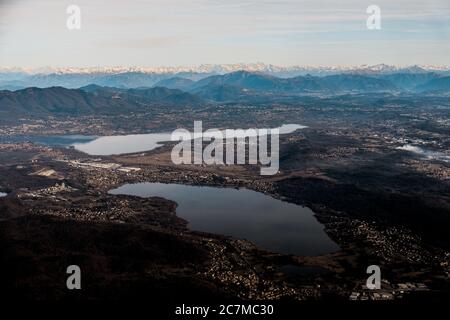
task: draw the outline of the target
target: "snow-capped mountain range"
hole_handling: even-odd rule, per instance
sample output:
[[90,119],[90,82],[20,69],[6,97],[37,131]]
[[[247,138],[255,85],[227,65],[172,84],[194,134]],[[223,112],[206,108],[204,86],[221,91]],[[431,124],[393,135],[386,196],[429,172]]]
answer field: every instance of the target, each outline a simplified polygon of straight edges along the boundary
[[287,79],[288,78],[311,76],[316,77],[322,77],[344,75],[358,75],[374,77],[388,77],[391,82],[398,83],[402,87],[411,87],[424,84],[433,78],[450,76],[450,66],[393,66],[384,64],[374,65],[365,65],[354,67],[340,67],[336,66],[326,67],[296,66],[284,67],[261,63],[235,64],[203,65],[192,67],[100,67],[78,68],[67,67],[61,68],[53,67],[33,69],[0,67],[0,90],[17,90],[29,87],[37,87],[42,88],[60,86],[67,88],[78,88],[92,84],[106,87],[129,88],[151,87],[157,85],[169,86],[163,81],[168,81],[171,85],[200,80],[213,76],[218,76],[240,72],[244,72]]
[[209,74],[223,74],[242,70],[252,72],[259,72],[271,74],[285,75],[297,75],[306,74],[319,75],[343,73],[391,73],[404,72],[408,73],[427,72],[441,72],[450,71],[450,66],[423,65],[403,66],[398,66],[383,64],[372,65],[348,66],[278,66],[270,64],[260,63],[238,63],[234,64],[206,64],[197,66],[153,67],[123,67],[119,66],[113,67],[87,67],[83,68],[73,67],[54,67],[32,68],[6,67],[0,67],[0,73],[24,73],[30,75],[43,74],[113,74],[134,72],[139,73],[170,74],[190,73]]

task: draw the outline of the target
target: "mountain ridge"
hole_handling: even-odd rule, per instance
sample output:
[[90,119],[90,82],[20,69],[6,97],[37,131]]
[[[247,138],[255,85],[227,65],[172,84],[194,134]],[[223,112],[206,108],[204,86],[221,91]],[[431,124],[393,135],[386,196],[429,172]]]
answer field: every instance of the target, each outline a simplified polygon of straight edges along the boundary
[[318,71],[335,73],[346,72],[359,72],[394,73],[396,72],[407,71],[414,73],[424,71],[434,71],[439,72],[446,71],[450,71],[450,66],[442,65],[414,65],[398,66],[385,64],[345,66],[311,66],[303,65],[282,66],[258,62],[256,63],[213,64],[204,64],[196,66],[177,66],[143,67],[136,66],[128,67],[123,66],[107,67],[52,67],[34,68],[12,67],[0,67],[0,73],[51,74],[113,74],[133,72],[150,73],[162,74],[165,73],[173,74],[187,72],[223,74],[243,70],[253,72],[274,72],[303,71],[311,74]]
[[[450,67],[440,66],[419,66],[403,67],[383,65],[352,67],[280,67],[272,65],[258,64],[234,64],[232,65],[205,65],[197,67],[184,67],[150,68],[135,67],[125,68],[120,67],[110,68],[62,68],[38,69],[34,70],[11,68],[0,68],[0,89],[18,90],[29,87],[43,87],[62,86],[68,88],[77,88],[93,84],[109,87],[125,88],[149,87],[159,85],[167,87],[185,90],[189,85],[188,81],[198,81],[211,76],[219,76],[241,71],[264,74],[285,79],[308,75],[320,77],[343,74],[356,74],[383,78],[397,74],[414,75],[418,78],[422,75],[431,74],[438,76],[450,76]],[[401,88],[406,84],[409,90],[422,83],[417,82],[413,85],[406,80],[404,84],[399,83]],[[182,78],[184,83],[174,83],[173,78]],[[170,78],[173,83],[166,83]]]
[[17,118],[17,116],[46,116],[50,115],[69,116],[73,116],[97,114],[113,114],[131,112],[143,112],[148,108],[163,106],[168,106],[175,107],[181,105],[185,106],[190,105],[195,106],[203,102],[200,98],[183,91],[164,88],[155,88],[133,89],[126,90],[118,88],[106,88],[94,85],[78,89],[69,89],[62,87],[38,88],[33,87],[15,91],[4,90],[0,91],[0,116]]
[[[286,78],[277,77],[259,72],[250,72],[242,70],[222,75],[214,75],[195,81],[178,77],[170,78],[158,83],[158,86],[144,86],[133,88],[106,86],[102,86],[95,83],[75,89],[56,86],[45,88],[31,87],[24,89],[13,91],[6,90],[0,91],[0,115],[6,117],[14,117],[26,115],[70,115],[107,114],[121,112],[139,112],[154,106],[198,106],[212,102],[258,102],[295,101],[298,97],[310,95],[327,96],[350,94],[373,94],[380,93],[397,94],[401,93],[414,94],[450,94],[450,76],[446,77],[433,73],[381,75],[341,74],[321,77],[309,75]],[[183,90],[159,86],[163,83],[184,86]],[[146,85],[145,81],[141,84]]]

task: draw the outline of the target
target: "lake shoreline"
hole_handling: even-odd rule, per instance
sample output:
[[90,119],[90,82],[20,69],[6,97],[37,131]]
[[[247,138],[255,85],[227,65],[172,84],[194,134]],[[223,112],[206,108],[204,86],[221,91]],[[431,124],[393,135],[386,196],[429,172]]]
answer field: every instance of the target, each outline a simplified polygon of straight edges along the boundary
[[150,183],[125,184],[108,192],[110,194],[117,194],[145,197],[160,197],[174,201],[178,204],[177,215],[188,221],[188,228],[194,231],[200,231],[229,236],[239,239],[247,239],[266,250],[286,254],[291,254],[300,256],[321,255],[338,251],[341,249],[326,236],[321,225],[314,217],[315,213],[308,208],[285,202],[256,191],[244,188],[221,188],[209,186],[197,186],[178,184]]

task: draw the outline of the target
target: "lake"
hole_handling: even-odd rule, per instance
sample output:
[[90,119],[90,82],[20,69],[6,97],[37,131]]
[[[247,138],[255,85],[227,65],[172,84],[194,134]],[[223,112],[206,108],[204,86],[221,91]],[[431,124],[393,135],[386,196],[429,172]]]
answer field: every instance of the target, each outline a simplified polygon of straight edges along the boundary
[[135,184],[127,184],[110,191],[111,194],[133,195],[143,197],[157,196],[175,201],[178,205],[176,213],[180,217],[188,221],[188,227],[193,230],[225,235],[248,240],[260,247],[267,250],[286,254],[305,255],[321,255],[339,250],[338,246],[332,241],[324,231],[323,225],[317,221],[312,211],[308,208],[282,201],[252,190],[182,185],[176,184],[148,183],[139,183]]
[[[167,142],[172,141],[171,136],[172,132],[164,132],[162,133],[136,134],[132,135],[100,136],[101,137],[93,136],[74,135],[58,136],[32,136],[20,137],[20,140],[30,141],[50,146],[68,147],[70,146],[84,153],[95,156],[96,155],[101,156],[116,155],[141,152],[150,151],[162,146]],[[280,135],[288,134],[300,129],[306,128],[306,126],[295,124],[286,124],[276,128],[274,128],[279,130]],[[204,137],[213,137],[214,132],[220,131],[224,134],[231,131],[225,130],[216,130],[204,133]],[[234,137],[240,137],[238,134]],[[194,138],[198,137],[196,134]]]
[[[158,133],[115,136],[108,136],[100,137],[91,141],[79,142],[72,144],[74,148],[90,155],[105,155],[103,156],[149,151],[153,150],[164,145],[164,143],[172,141],[171,137],[171,133],[165,132],[167,133]],[[305,126],[294,124],[288,124],[277,128],[281,134],[288,134],[300,129],[306,128]],[[212,137],[216,131],[220,131],[224,134],[229,130],[216,130],[208,133],[204,133],[204,137]],[[199,136],[194,135],[194,139]],[[239,137],[238,135],[234,137]]]
[[83,144],[100,138],[96,136],[82,135],[64,135],[58,136],[44,135],[40,136],[36,135],[13,135],[11,136],[0,136],[0,142],[4,143],[8,143],[12,142],[16,143],[27,142],[31,142],[39,144],[48,146],[61,147],[68,147],[78,143]]

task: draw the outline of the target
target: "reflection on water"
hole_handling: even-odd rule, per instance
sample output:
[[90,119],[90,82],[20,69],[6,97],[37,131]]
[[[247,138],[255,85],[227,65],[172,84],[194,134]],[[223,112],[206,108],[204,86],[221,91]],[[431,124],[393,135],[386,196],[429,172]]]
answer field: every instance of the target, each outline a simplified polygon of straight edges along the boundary
[[[27,141],[50,146],[67,147],[71,146],[78,150],[91,155],[115,155],[148,151],[153,150],[164,145],[164,143],[172,141],[170,131],[165,133],[136,134],[132,135],[102,136],[103,137],[94,136],[76,135],[54,136],[14,136],[0,137],[0,142],[4,141],[11,142],[22,142]],[[287,124],[277,128],[280,135],[288,134],[300,129],[306,128],[306,126],[295,124]],[[202,134],[206,137],[214,137],[214,130],[207,133]],[[238,138],[243,135],[229,135],[230,138]],[[225,135],[233,130],[220,130]],[[200,136],[194,135],[194,139]]]
[[97,136],[79,135],[49,136],[45,135],[41,136],[34,135],[30,136],[24,135],[13,135],[11,136],[0,136],[0,142],[13,143],[31,142],[43,145],[50,146],[56,146],[67,147],[77,143],[85,143],[89,142],[98,138]]
[[177,215],[187,220],[190,229],[200,231],[226,235],[249,240],[260,247],[271,251],[299,255],[318,255],[336,251],[340,249],[324,232],[323,227],[315,218],[312,211],[308,208],[281,201],[261,193],[245,189],[239,189],[192,186],[173,184],[150,183],[126,184],[109,192],[113,194],[119,194],[134,195],[143,197],[158,196],[178,202]]
[[[171,133],[153,133],[151,134],[142,134],[118,136],[104,136],[91,141],[80,143],[74,143],[73,146],[78,150],[86,153],[90,155],[108,155],[132,153],[150,151],[158,147],[163,146],[163,143],[171,141]],[[287,124],[289,125],[284,125],[278,128],[280,134],[288,134],[300,129],[306,128],[307,127],[295,124]],[[216,131],[212,131],[203,135],[206,137],[213,137]],[[220,130],[224,134],[231,131],[225,130]],[[238,135],[233,136],[236,138],[241,137]],[[198,138],[197,134],[194,138]]]
[[151,134],[143,134],[119,136],[109,136],[101,137],[86,143],[74,143],[73,146],[78,150],[91,155],[106,155],[123,154],[147,151],[150,151],[158,147],[163,146],[162,142],[166,142],[171,140],[171,133],[155,133]]

